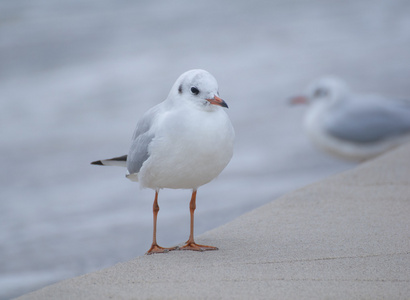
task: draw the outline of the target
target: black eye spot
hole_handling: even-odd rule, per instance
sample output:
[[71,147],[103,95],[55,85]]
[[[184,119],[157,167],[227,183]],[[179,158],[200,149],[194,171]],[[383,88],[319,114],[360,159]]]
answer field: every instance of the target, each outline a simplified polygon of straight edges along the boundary
[[199,89],[195,87],[191,87],[191,90],[192,94],[197,95],[198,95],[200,91],[199,90]]
[[318,88],[314,93],[314,97],[316,98],[325,97],[328,95],[328,91],[327,90],[322,88]]
[[182,83],[178,88],[178,91],[181,95],[182,91]]

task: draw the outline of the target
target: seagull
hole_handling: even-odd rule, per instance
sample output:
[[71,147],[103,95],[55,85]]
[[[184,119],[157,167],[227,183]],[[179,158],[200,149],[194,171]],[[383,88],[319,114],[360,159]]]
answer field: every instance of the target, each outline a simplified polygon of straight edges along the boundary
[[[153,189],[155,193],[153,208],[153,239],[151,247],[146,254],[162,253],[177,249],[198,251],[213,250],[218,250],[217,247],[196,244],[194,240],[194,212],[196,208],[196,195],[199,187],[210,182],[222,172],[232,158],[235,135],[231,122],[224,108],[228,108],[227,103],[219,97],[217,80],[205,70],[195,69],[184,73],[176,80],[167,98],[147,111],[138,122],[132,140],[128,155],[91,162],[95,165],[122,166],[127,168],[126,178],[140,183],[140,187]],[[157,216],[159,211],[158,198],[159,190],[164,188],[175,189],[192,189],[192,194],[189,206],[190,210],[190,237],[183,247],[164,248],[157,245],[156,234]]]
[[363,161],[369,159],[410,140],[410,101],[394,99],[388,99],[378,95],[361,95],[352,93],[346,83],[335,77],[324,77],[313,83],[308,87],[306,96],[298,96],[291,99],[292,104],[308,103],[309,107],[304,120],[304,125],[308,136],[316,146],[331,154],[353,161]]

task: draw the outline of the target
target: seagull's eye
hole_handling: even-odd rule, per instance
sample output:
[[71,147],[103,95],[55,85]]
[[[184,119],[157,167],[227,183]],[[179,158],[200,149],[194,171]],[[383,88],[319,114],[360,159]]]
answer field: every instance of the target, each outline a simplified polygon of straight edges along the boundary
[[191,87],[191,90],[192,94],[197,95],[198,95],[200,91],[199,90],[199,89],[195,87]]

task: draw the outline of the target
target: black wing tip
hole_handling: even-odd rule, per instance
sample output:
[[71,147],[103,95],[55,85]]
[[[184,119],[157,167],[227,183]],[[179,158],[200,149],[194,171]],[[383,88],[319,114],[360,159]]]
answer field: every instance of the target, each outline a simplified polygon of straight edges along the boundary
[[127,161],[127,155],[122,155],[124,156],[116,157],[109,160],[120,161]]
[[[122,161],[126,162],[127,160],[127,155],[122,155],[124,156],[115,157],[110,159],[104,160],[102,161]],[[103,160],[97,160],[99,161],[94,161],[90,163],[93,165],[106,165],[101,161]]]

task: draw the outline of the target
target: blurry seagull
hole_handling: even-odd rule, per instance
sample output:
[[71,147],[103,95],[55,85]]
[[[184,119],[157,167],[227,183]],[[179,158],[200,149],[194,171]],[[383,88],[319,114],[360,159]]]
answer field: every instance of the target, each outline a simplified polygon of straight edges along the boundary
[[123,166],[127,168],[127,173],[126,177],[133,181],[139,181],[141,187],[146,187],[155,190],[155,195],[153,207],[153,240],[152,245],[147,254],[168,252],[179,248],[165,248],[158,246],[156,239],[156,231],[157,215],[159,210],[158,201],[159,190],[164,188],[177,189],[192,189],[192,196],[190,202],[190,235],[188,241],[179,249],[200,251],[207,250],[218,250],[214,247],[196,244],[194,240],[194,213],[196,206],[196,199],[197,189],[217,177],[227,165],[232,157],[235,133],[229,118],[223,108],[228,108],[226,102],[219,97],[217,80],[207,71],[197,69],[185,72],[177,80],[173,86],[166,100],[147,111],[139,121],[133,136],[131,146],[127,155],[109,159],[91,162],[96,165],[112,165]]
[[410,101],[388,99],[374,95],[356,95],[352,93],[344,82],[334,77],[326,77],[315,82],[308,87],[307,96],[299,96],[291,99],[292,104],[308,103],[309,107],[304,120],[304,125],[310,139],[320,148],[330,153],[343,158],[358,161],[362,161],[376,156],[407,141],[410,141]]

